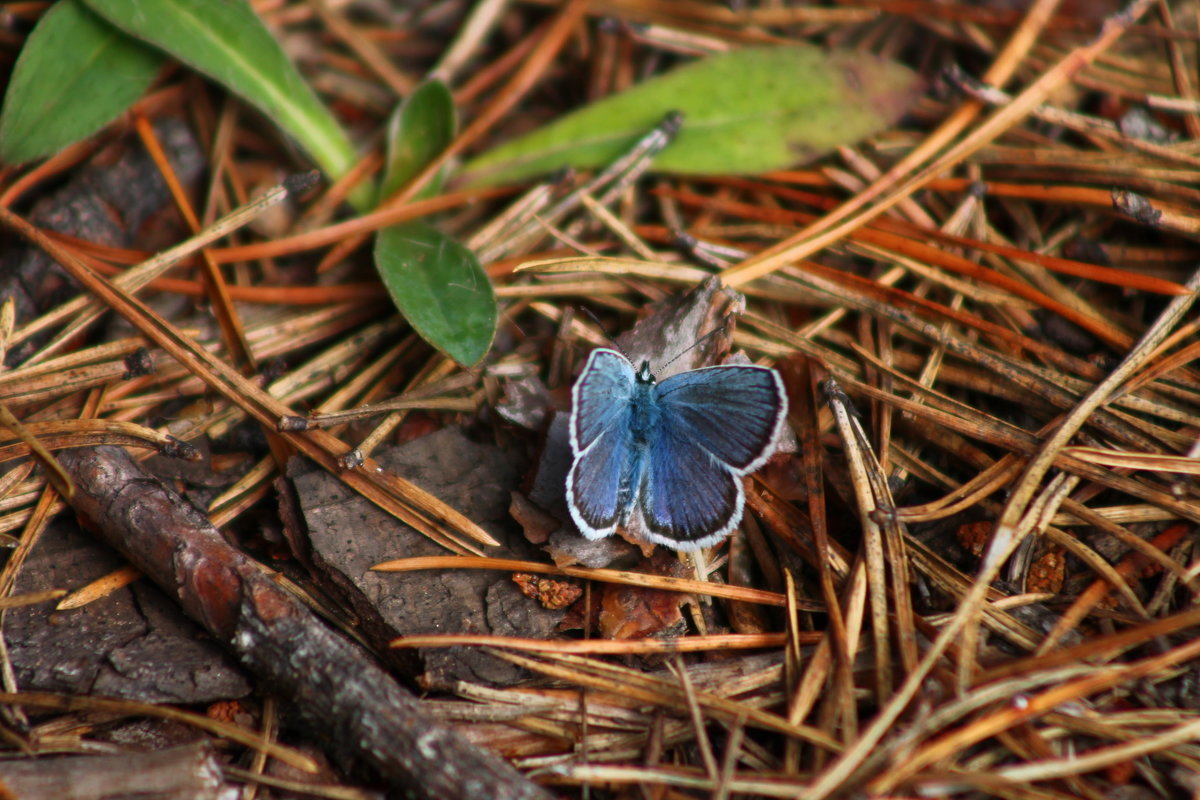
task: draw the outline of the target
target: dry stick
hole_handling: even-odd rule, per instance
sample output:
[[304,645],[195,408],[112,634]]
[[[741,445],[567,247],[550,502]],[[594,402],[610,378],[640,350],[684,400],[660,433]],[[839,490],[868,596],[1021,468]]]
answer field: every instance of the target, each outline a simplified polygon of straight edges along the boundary
[[[604,639],[571,640],[527,638],[498,635],[470,634],[445,634],[409,635],[393,639],[388,646],[398,649],[417,649],[477,646],[551,654],[608,655],[701,653],[747,649],[779,648],[785,644],[786,635],[779,633],[761,633],[757,634],[710,634],[678,638]],[[794,635],[798,644],[815,644],[821,639],[822,633],[802,632]]]
[[[560,567],[540,562],[495,558],[483,558],[456,556],[422,556],[385,561],[372,566],[370,570],[382,572],[400,572],[431,569],[491,569],[509,572],[529,572],[537,574],[559,575],[581,579],[649,588],[665,591],[685,592],[743,602],[758,603],[780,607],[785,606],[785,599],[777,593],[766,590],[622,570],[598,568]],[[799,608],[805,611],[823,611],[824,607],[821,603],[801,602]]]
[[186,613],[227,646],[271,690],[287,696],[311,729],[339,759],[363,763],[397,787],[421,797],[454,800],[465,797],[549,799],[547,794],[498,757],[479,748],[432,720],[417,700],[365,654],[334,633],[260,565],[229,544],[199,511],[144,471],[123,449],[106,446],[68,450],[60,458],[76,481],[75,507],[97,525],[101,536],[180,603]]
[[7,762],[4,766],[4,783],[6,794],[11,797],[62,797],[64,792],[77,797],[85,794],[91,797],[163,797],[207,799],[232,795],[233,789],[223,777],[223,770],[215,748],[209,741],[162,750],[102,755],[75,755],[50,759],[32,758]]

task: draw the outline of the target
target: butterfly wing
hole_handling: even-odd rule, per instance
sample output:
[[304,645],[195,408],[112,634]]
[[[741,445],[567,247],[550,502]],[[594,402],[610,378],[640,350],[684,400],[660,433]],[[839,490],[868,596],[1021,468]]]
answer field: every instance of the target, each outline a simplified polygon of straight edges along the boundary
[[619,353],[604,348],[593,351],[572,392],[573,404],[570,421],[570,440],[574,461],[567,478],[567,503],[571,516],[582,533],[589,538],[598,539],[614,532],[627,502],[620,490],[629,467],[631,399],[635,388],[635,375],[632,365]]
[[717,543],[740,522],[744,501],[741,476],[763,464],[770,455],[786,414],[787,403],[781,380],[773,369],[735,365],[700,369],[670,377],[657,387],[658,424],[648,455],[640,493],[640,507],[649,539],[679,549],[697,549]]
[[692,442],[741,475],[750,472],[763,464],[771,455],[787,413],[787,400],[781,378],[775,370],[751,365],[728,365],[704,368],[678,374],[666,379],[658,386],[657,397],[663,426],[671,428],[674,435]]
[[572,409],[570,421],[570,437],[573,454],[577,456],[613,426],[627,426],[631,400],[636,383],[634,369],[628,360],[618,352],[607,349],[595,349],[591,354],[572,390]]
[[647,539],[676,549],[691,550],[711,546],[726,536],[740,521],[744,502],[743,489],[740,475],[716,459],[707,451],[683,436],[678,426],[661,425],[649,450],[640,492],[639,505]]

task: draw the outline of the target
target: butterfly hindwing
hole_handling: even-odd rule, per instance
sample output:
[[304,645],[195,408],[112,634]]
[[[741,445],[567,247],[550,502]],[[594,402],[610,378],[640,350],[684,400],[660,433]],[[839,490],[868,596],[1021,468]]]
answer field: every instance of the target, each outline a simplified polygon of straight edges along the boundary
[[567,478],[567,497],[569,510],[574,521],[584,535],[593,540],[614,533],[624,509],[620,490],[623,476],[627,468],[630,452],[627,432],[614,425],[592,441],[588,448],[577,455]]
[[738,473],[750,472],[763,464],[773,451],[773,446],[786,416],[787,402],[781,379],[775,370],[749,365],[729,365],[703,368],[678,374],[665,379],[657,388],[661,425],[670,429],[670,438],[692,442]]
[[681,427],[661,423],[649,451],[641,488],[640,507],[648,539],[674,548],[687,550],[710,546],[724,537],[740,520],[743,504],[742,480],[735,471],[718,461],[705,449],[686,437]]

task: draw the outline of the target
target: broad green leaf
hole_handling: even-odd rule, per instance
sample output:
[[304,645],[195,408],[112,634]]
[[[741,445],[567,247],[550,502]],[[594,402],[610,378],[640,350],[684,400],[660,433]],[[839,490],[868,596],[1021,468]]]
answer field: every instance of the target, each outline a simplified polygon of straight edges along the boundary
[[0,113],[0,161],[18,163],[46,156],[99,130],[129,107],[152,82],[162,64],[160,55],[109,25],[73,0],[60,0],[45,13],[27,40],[17,60]]
[[394,302],[406,319],[423,338],[460,364],[470,366],[481,360],[490,348],[497,321],[497,307],[491,283],[475,255],[460,243],[426,223],[418,220],[384,229],[377,236],[374,255],[377,269]]
[[[84,0],[88,7],[126,33],[153,44],[185,64],[215,80],[258,109],[296,140],[328,175],[335,179],[345,174],[357,161],[356,151],[340,126],[299,74],[269,31],[245,0]],[[370,189],[364,185],[351,199],[364,210],[370,201]]]
[[564,167],[595,168],[614,160],[671,111],[683,112],[683,127],[675,141],[654,160],[656,170],[696,174],[757,173],[791,166],[816,157],[839,145],[853,143],[885,128],[904,114],[923,87],[917,75],[902,65],[856,51],[828,51],[809,46],[747,48],[696,61],[579,110],[524,137],[490,150],[464,166],[462,178],[474,185],[516,182]]
[[[456,118],[452,95],[442,81],[432,80],[422,84],[396,109],[389,121],[387,132],[387,157],[380,195],[385,200],[416,176],[429,162],[449,145],[456,132]],[[438,190],[437,182],[431,182],[420,192],[419,197],[433,196]]]

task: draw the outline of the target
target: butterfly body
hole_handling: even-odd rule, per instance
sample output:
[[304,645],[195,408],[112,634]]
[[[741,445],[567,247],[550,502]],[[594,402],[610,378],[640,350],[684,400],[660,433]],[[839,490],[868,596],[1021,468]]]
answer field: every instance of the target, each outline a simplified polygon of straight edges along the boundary
[[[621,526],[628,525],[641,487],[647,456],[660,416],[660,412],[654,395],[655,381],[649,370],[648,363],[644,363],[641,371],[637,374],[629,400],[628,421],[628,433],[625,444],[626,454],[618,487],[617,506],[620,510],[618,522]],[[619,436],[619,430],[612,433]]]
[[610,534],[640,517],[642,535],[655,542],[686,551],[712,545],[728,534],[740,520],[744,501],[741,476],[758,468],[770,456],[786,415],[786,396],[778,373],[768,368],[738,365],[711,367],[681,373],[656,382],[646,362],[637,372],[624,356],[610,349],[594,350],[574,387],[570,434],[574,462],[567,478],[567,502],[572,518],[585,536],[596,539]]

